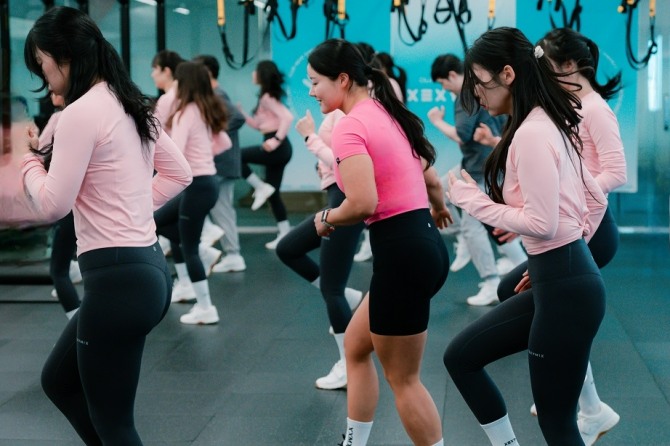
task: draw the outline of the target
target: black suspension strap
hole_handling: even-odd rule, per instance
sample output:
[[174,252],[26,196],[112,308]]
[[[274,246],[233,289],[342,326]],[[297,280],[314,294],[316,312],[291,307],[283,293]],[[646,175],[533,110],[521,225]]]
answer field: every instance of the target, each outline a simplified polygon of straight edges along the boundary
[[[561,12],[562,21],[562,25],[557,24],[551,12],[551,8],[549,8],[549,15],[550,23],[552,28],[567,27],[579,31],[581,26],[581,15],[583,8],[579,0],[575,0],[575,4],[571,13],[569,14],[564,2],[561,0],[554,0],[554,12]],[[542,10],[543,0],[538,0],[537,7],[538,11]],[[552,2],[552,0],[548,0],[548,4]]]
[[[229,67],[236,69],[240,69],[249,63],[257,56],[260,46],[252,56],[249,56],[249,34],[250,30],[249,21],[251,16],[255,15],[256,11],[253,0],[240,0],[240,5],[244,6],[243,33],[243,38],[242,61],[237,61],[232,53],[230,46],[227,40],[226,29],[226,20],[224,6],[224,0],[217,0],[218,12],[218,25],[223,47],[224,59]],[[269,27],[267,27],[264,33],[264,37],[267,34]]]
[[[391,13],[398,11],[398,33],[401,41],[410,47],[422,39],[428,28],[428,24],[425,19],[426,0],[421,0],[421,15],[419,25],[416,34],[412,31],[407,19],[405,7],[408,4],[409,0],[392,0]],[[406,41],[403,37],[402,28],[403,22],[406,30],[409,34],[411,41]]]
[[[434,15],[435,22],[439,24],[446,24],[453,16],[463,48],[464,54],[467,52],[468,47],[465,34],[465,25],[471,21],[472,17],[471,9],[469,9],[467,0],[461,0],[457,9],[454,0],[446,0],[446,6],[441,6],[441,0],[438,0]],[[441,17],[439,16],[446,13],[447,14]]]
[[303,3],[307,5],[307,0],[291,0],[291,4],[290,8],[291,12],[291,31],[287,33],[287,29],[278,11],[278,0],[267,0],[264,10],[267,14],[267,21],[269,26],[276,17],[281,33],[287,41],[291,40],[296,37],[297,29],[297,16],[298,10]]
[[324,5],[323,9],[326,22],[325,39],[330,39],[335,29],[338,29],[340,38],[345,39],[345,27],[349,20],[349,16],[346,12],[345,4],[344,0],[324,0]]
[[658,47],[655,38],[656,0],[649,0],[650,37],[650,41],[645,55],[640,60],[636,57],[632,35],[631,37],[634,14],[640,0],[622,0],[621,4],[618,8],[618,12],[626,14],[626,55],[628,62],[633,69],[639,70],[647,66],[652,56],[657,53]]

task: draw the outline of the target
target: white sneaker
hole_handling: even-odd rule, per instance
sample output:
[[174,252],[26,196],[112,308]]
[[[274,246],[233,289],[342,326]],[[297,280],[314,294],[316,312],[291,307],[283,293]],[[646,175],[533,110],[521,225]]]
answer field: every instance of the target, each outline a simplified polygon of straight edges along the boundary
[[535,404],[533,404],[530,409],[530,412],[532,416],[537,416],[537,409]]
[[472,306],[485,306],[490,305],[499,301],[497,294],[497,289],[500,282],[500,278],[495,277],[497,278],[489,279],[479,284],[480,290],[477,295],[473,296],[467,298],[467,303]]
[[591,446],[603,435],[614,427],[620,421],[620,416],[609,406],[601,401],[600,406],[600,412],[595,415],[586,415],[579,411],[577,422],[581,436],[586,446]]
[[364,262],[370,260],[372,257],[372,253],[369,238],[365,237],[362,242],[358,252],[354,255],[353,260],[356,262]]
[[54,287],[51,292],[51,296],[56,299],[58,299],[58,296],[57,291]]
[[171,253],[171,245],[170,240],[163,236],[158,236],[158,241],[161,248],[163,252],[166,257],[170,255]]
[[196,299],[196,294],[191,282],[183,282],[178,280],[174,280],[171,299],[172,304],[173,303],[189,302]]
[[210,246],[214,245],[225,233],[223,229],[209,221],[209,218],[206,218],[201,235],[200,241],[203,244]]
[[230,254],[223,257],[217,264],[213,266],[212,271],[215,272],[241,272],[246,270],[246,264],[244,259],[241,255],[237,254]]
[[517,266],[508,258],[506,257],[501,257],[496,260],[496,266],[498,274],[501,276],[505,275]]
[[201,243],[199,246],[199,255],[203,265],[207,277],[210,275],[214,266],[220,258],[222,254],[222,251],[210,246]]
[[273,240],[265,244],[265,247],[270,250],[275,250],[280,240],[287,234],[288,234],[288,231],[283,233],[281,232],[278,233],[277,237]]
[[450,271],[455,272],[459,271],[467,265],[471,260],[471,255],[466,242],[463,236],[459,234],[457,237],[457,241],[454,243],[455,257],[454,261],[450,264]]
[[267,200],[271,196],[275,193],[276,189],[271,185],[267,183],[264,183],[256,189],[253,194],[254,200],[251,206],[251,210],[255,211],[261,207]]
[[196,304],[185,314],[180,317],[180,322],[184,324],[199,325],[215,324],[219,322],[218,312],[215,306],[212,305],[205,309],[203,309],[200,305]]
[[315,384],[317,388],[327,390],[334,390],[344,388],[347,386],[347,381],[346,364],[344,360],[341,359],[336,362],[327,375],[316,380]]
[[83,280],[79,266],[77,261],[72,261],[70,262],[69,273],[69,277],[73,284],[79,283]]

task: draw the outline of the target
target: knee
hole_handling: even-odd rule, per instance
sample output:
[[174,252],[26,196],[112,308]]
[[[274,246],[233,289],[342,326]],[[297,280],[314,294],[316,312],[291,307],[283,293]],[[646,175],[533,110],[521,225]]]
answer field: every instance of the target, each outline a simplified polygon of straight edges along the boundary
[[455,372],[458,368],[463,363],[463,359],[459,349],[452,342],[446,347],[443,357],[443,362],[446,368],[450,375]]

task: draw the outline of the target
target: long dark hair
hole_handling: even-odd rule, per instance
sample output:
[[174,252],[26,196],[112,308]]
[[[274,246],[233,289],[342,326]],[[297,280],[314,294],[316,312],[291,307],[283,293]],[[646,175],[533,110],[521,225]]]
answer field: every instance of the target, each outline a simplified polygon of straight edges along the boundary
[[153,104],[150,98],[144,95],[132,81],[120,57],[112,45],[105,40],[100,30],[90,17],[78,9],[67,7],[53,7],[37,20],[28,34],[24,48],[24,57],[27,69],[42,80],[42,86],[35,91],[47,90],[48,83],[36,58],[37,49],[51,56],[59,66],[69,63],[70,67],[69,86],[64,95],[65,105],[71,104],[82,96],[99,80],[104,80],[122,105],[125,111],[134,121],[144,149],[148,152],[149,143],[157,139],[159,131],[159,125],[152,112]]
[[556,28],[547,33],[538,43],[545,51],[545,55],[559,65],[571,60],[577,64],[577,71],[586,77],[592,88],[606,100],[612,97],[621,90],[621,70],[604,84],[597,83],[596,77],[599,60],[599,48],[591,39],[570,28]]
[[283,88],[284,76],[274,62],[269,60],[265,60],[258,63],[256,69],[256,78],[259,85],[260,86],[259,97],[263,96],[266,93],[279,101],[284,97],[286,93]]
[[199,110],[203,119],[214,134],[227,129],[228,116],[224,103],[219,97],[215,95],[212,89],[208,69],[202,63],[189,61],[179,64],[175,74],[175,78],[178,83],[177,94],[177,101],[178,105],[175,111],[168,119],[168,127],[171,126],[173,118],[176,113],[184,110],[189,103],[195,103]]
[[475,92],[475,87],[480,81],[473,72],[473,65],[479,65],[493,75],[492,82],[500,84],[499,75],[505,66],[509,65],[515,72],[515,79],[509,87],[512,98],[512,113],[508,119],[498,144],[486,160],[485,169],[485,179],[488,193],[495,202],[503,203],[502,186],[505,176],[507,155],[511,141],[516,131],[534,107],[540,106],[564,135],[579,157],[582,145],[578,135],[578,125],[581,119],[576,109],[581,108],[581,103],[575,95],[561,87],[558,77],[545,56],[536,57],[533,46],[523,33],[516,28],[500,27],[486,32],[476,40],[465,56],[463,88],[461,94],[461,102],[464,109],[470,112],[480,104]]
[[407,77],[406,72],[403,68],[397,65],[391,55],[385,52],[380,52],[375,54],[374,59],[377,61],[388,76],[398,82],[403,96],[406,96]]
[[308,57],[308,64],[318,73],[334,81],[342,73],[346,73],[356,85],[367,88],[368,82],[372,80],[374,97],[398,124],[407,138],[414,154],[417,158],[421,157],[428,161],[428,165],[432,165],[436,157],[436,153],[434,148],[424,135],[424,126],[422,121],[410,111],[406,107],[397,97],[386,74],[381,70],[370,66],[355,45],[342,39],[329,39],[314,48]]

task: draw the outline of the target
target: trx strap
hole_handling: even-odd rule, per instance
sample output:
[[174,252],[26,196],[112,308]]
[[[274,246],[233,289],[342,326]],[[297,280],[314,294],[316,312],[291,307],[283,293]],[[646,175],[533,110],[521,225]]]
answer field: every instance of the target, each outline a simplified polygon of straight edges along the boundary
[[487,29],[489,30],[493,29],[495,22],[495,0],[489,0],[489,4],[487,20]]
[[[441,0],[438,0],[434,15],[435,22],[439,24],[446,24],[453,16],[463,48],[464,54],[467,52],[468,45],[466,40],[464,26],[471,21],[472,17],[471,11],[468,7],[467,0],[460,0],[458,10],[455,6],[454,0],[446,0],[447,5],[444,7],[440,6]],[[447,13],[442,19],[438,16],[443,13]]]
[[[551,27],[553,28],[566,27],[579,31],[581,26],[581,13],[583,10],[579,0],[575,0],[575,5],[569,17],[568,16],[567,8],[562,0],[555,0],[554,9],[555,12],[561,11],[563,23],[562,25],[557,25],[552,14],[550,9],[549,15]],[[537,7],[538,11],[542,9],[543,0],[538,0]],[[553,0],[549,0],[550,3]]]
[[267,14],[268,27],[276,17],[281,32],[284,38],[288,41],[295,38],[297,30],[297,13],[299,8],[303,3],[307,4],[307,0],[291,0],[291,18],[292,22],[291,27],[291,31],[287,32],[286,28],[282,19],[278,12],[278,0],[267,0],[266,4],[263,9]]
[[631,38],[634,13],[639,3],[639,0],[622,0],[621,4],[618,8],[618,13],[626,13],[626,56],[629,63],[634,70],[639,70],[647,66],[651,57],[657,53],[658,48],[655,39],[655,27],[656,11],[655,0],[649,0],[650,37],[650,42],[646,53],[641,59],[637,59]]
[[[427,30],[428,24],[425,19],[426,0],[421,0],[421,16],[419,26],[416,34],[413,33],[408,22],[405,9],[405,5],[408,4],[409,0],[392,0],[391,13],[397,10],[398,12],[398,33],[401,41],[407,45],[411,46],[420,41]],[[411,38],[411,42],[403,39],[402,32],[402,25],[404,23],[405,27]]]
[[[244,6],[244,23],[243,43],[242,60],[238,62],[233,55],[227,40],[225,24],[226,23],[224,5],[224,0],[217,0],[218,12],[217,17],[219,29],[223,47],[224,58],[228,66],[234,69],[240,69],[246,65],[254,59],[258,53],[260,45],[255,54],[249,57],[249,34],[250,30],[249,23],[250,16],[255,15],[255,8],[253,0],[241,0],[240,4]],[[263,40],[270,27],[266,27]]]
[[349,16],[346,12],[345,5],[345,0],[324,0],[324,5],[323,9],[326,20],[325,40],[326,40],[332,37],[333,31],[338,27],[340,38],[345,39],[345,27],[349,20]]

